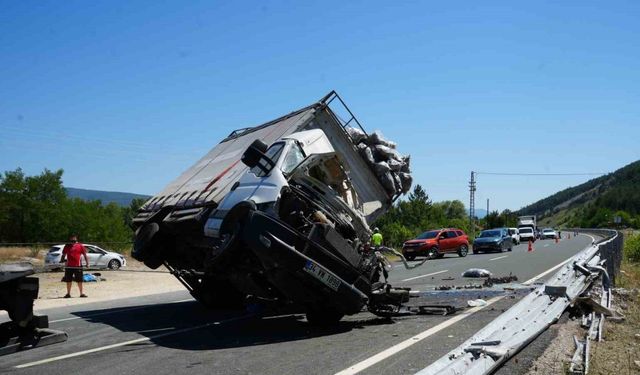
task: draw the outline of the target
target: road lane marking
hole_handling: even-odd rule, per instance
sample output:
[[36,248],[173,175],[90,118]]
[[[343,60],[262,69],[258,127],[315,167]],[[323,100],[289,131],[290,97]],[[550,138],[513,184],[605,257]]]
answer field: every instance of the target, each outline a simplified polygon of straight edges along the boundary
[[[575,255],[571,257],[562,262],[555,266],[528,280],[522,283],[525,285],[531,284],[542,277],[554,271],[563,266],[567,263],[572,260]],[[582,251],[588,247],[592,246],[590,245],[583,249],[578,252]],[[595,242],[595,237],[594,240]]]
[[490,259],[487,261],[492,261],[506,258],[509,256],[507,255],[503,256],[502,256]]
[[[97,316],[112,314],[129,311],[137,310],[147,308],[155,305],[147,305],[145,306],[138,306],[129,308],[125,308],[113,311],[110,311],[83,316],[79,316],[73,317],[54,320],[49,322],[49,324],[67,321],[82,319],[91,318]],[[191,298],[189,299],[180,300],[176,301],[172,301],[164,303],[159,304],[168,304],[181,303],[195,300]]]
[[505,297],[503,295],[492,299],[488,300],[486,305],[477,307],[471,308],[462,313],[451,318],[433,327],[399,343],[371,357],[335,374],[336,375],[351,375],[356,374],[374,365],[407,348],[439,332],[464,319],[478,311],[489,306]]
[[546,244],[542,247],[549,247],[549,244]]
[[237,317],[186,328],[176,330],[152,336],[140,338],[96,348],[58,356],[14,366],[17,368],[26,368],[39,365],[84,355],[111,349],[139,343],[174,335],[210,327],[216,325],[228,323],[239,320],[249,319],[255,315],[244,315],[246,316]]
[[441,271],[435,272],[423,275],[401,280],[402,282],[409,281],[417,279],[435,275],[443,273],[448,272],[448,270],[443,270]]

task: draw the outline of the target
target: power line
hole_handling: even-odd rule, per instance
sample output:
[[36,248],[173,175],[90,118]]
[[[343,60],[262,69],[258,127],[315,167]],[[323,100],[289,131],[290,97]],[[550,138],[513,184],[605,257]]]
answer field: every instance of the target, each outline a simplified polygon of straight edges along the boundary
[[491,175],[514,176],[588,176],[603,175],[608,174],[603,172],[593,173],[518,173],[486,172],[475,172],[476,175]]

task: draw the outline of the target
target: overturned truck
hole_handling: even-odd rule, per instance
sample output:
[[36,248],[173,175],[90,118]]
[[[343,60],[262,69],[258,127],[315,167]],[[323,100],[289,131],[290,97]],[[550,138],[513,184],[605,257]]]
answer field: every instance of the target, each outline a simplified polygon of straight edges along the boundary
[[[375,313],[384,314],[408,300],[408,290],[393,288],[385,282],[389,263],[368,244],[371,233],[369,225],[389,208],[395,199],[408,191],[411,185],[409,158],[399,154],[393,145],[376,132],[368,135],[336,92],[332,92],[316,103],[259,126],[234,131],[193,166],[144,204],[132,222],[136,233],[133,256],[153,269],[165,265],[197,300],[210,307],[238,307],[248,300],[299,305],[306,310],[308,321],[317,324],[337,322],[345,315],[357,313],[365,307]],[[338,106],[349,119],[343,120],[333,106]]]

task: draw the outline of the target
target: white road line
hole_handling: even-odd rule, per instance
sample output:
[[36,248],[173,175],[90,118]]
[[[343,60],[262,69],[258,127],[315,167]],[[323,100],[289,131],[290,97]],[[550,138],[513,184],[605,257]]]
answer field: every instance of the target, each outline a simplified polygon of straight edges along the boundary
[[[129,308],[125,308],[117,310],[93,314],[85,316],[79,316],[73,317],[54,320],[49,322],[50,324],[55,323],[74,320],[90,318],[97,316],[99,316],[135,310],[147,308],[154,305],[147,305],[145,306],[138,306]],[[187,299],[167,302],[169,304],[186,302],[190,301],[194,301],[194,298]]]
[[148,341],[160,338],[205,328],[215,325],[223,324],[239,320],[247,319],[253,317],[253,315],[244,315],[246,316],[237,317],[219,321],[204,324],[197,326],[185,328],[152,336],[140,338],[105,346],[54,357],[15,366],[15,368],[26,368],[52,362],[66,359],[85,355],[106,350],[125,346]]
[[549,247],[549,244],[546,244],[542,247]]
[[501,296],[488,300],[486,305],[472,308],[441,323],[408,339],[401,342],[371,357],[335,374],[336,375],[351,375],[356,374],[374,365],[407,348],[429,337],[466,318],[476,312],[504,298],[504,296]]
[[487,261],[493,261],[506,258],[509,256],[507,255],[503,256],[502,256],[490,259]]
[[444,273],[449,271],[447,270],[443,270],[441,271],[440,271],[423,275],[401,280],[402,282],[409,281],[422,278],[439,274]]

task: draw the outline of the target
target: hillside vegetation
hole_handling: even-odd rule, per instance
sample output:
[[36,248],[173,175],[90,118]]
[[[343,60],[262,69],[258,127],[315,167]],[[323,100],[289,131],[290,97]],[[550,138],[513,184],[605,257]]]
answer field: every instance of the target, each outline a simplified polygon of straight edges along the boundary
[[122,192],[118,192],[95,190],[83,189],[68,187],[65,188],[68,198],[79,198],[88,201],[100,201],[105,205],[110,203],[114,203],[120,206],[125,207],[129,206],[134,199],[141,199],[146,200],[150,198],[150,196],[146,195]]
[[534,214],[538,216],[541,224],[586,227],[609,227],[615,225],[614,220],[616,216],[621,218],[620,226],[635,227],[640,226],[640,161],[636,161],[614,172],[588,181],[580,185],[566,189],[534,203],[521,209],[517,213],[521,215],[529,215]]
[[[114,203],[103,204],[100,200],[87,201],[79,198],[70,198],[62,184],[63,170],[52,171],[46,169],[38,176],[26,176],[20,168],[0,175],[0,243],[64,243],[72,233],[79,234],[82,241],[97,243],[114,242],[125,244],[131,241],[133,233],[129,225],[132,217],[144,200],[133,200],[129,206],[122,207]],[[119,248],[115,244],[111,248]]]

